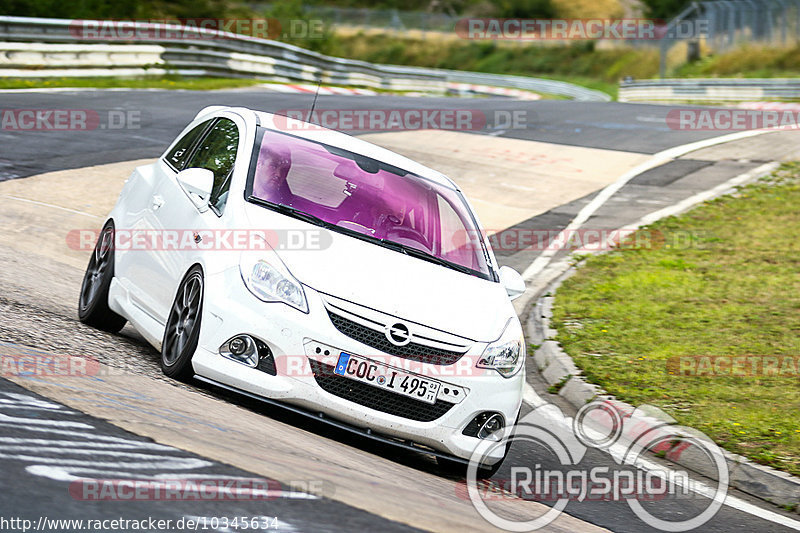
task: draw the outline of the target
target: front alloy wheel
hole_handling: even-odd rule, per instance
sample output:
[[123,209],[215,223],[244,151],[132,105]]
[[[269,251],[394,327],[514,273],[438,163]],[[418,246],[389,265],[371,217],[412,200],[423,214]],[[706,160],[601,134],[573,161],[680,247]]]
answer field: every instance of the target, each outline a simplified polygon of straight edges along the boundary
[[191,360],[198,344],[200,330],[204,287],[202,269],[198,266],[194,266],[188,273],[180,285],[169,314],[162,344],[161,368],[167,376],[180,380],[188,380],[193,374]]

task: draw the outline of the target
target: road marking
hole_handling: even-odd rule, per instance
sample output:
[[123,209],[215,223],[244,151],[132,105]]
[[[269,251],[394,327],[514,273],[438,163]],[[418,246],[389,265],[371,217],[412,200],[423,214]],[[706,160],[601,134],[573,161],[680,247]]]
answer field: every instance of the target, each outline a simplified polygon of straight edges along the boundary
[[645,226],[663,218],[681,213],[695,205],[703,202],[722,194],[726,191],[735,187],[746,183],[763,175],[769,174],[779,167],[781,163],[775,162],[770,162],[762,165],[745,173],[739,175],[713,188],[696,194],[677,203],[646,215],[636,222],[636,227]]
[[[800,521],[757,506],[740,498],[726,493],[723,505],[800,532]],[[717,489],[693,477],[690,483],[686,484],[680,475],[674,475],[671,481],[675,484],[706,498],[713,499]],[[626,463],[662,478],[665,470],[676,471],[662,464],[638,455],[634,461]],[[631,443],[616,442],[604,450],[595,448],[599,451],[605,451],[619,464],[625,464],[624,458],[630,454],[631,448]],[[539,415],[545,417],[554,424],[569,425],[568,431],[572,432],[572,419],[564,416],[560,409],[545,408],[539,411]],[[606,435],[590,427],[583,426],[583,430],[595,441],[600,442]]]
[[764,129],[743,131],[690,143],[664,150],[654,155],[647,161],[638,165],[622,175],[614,182],[607,186],[580,211],[567,227],[562,230],[557,239],[528,266],[522,275],[527,283],[545,269],[557,252],[561,250],[569,240],[568,237],[578,229],[617,192],[632,179],[643,172],[690,152],[716,145],[750,137],[773,131]]
[[[762,165],[745,173],[736,176],[722,183],[711,189],[697,193],[679,202],[646,215],[632,224],[617,229],[612,235],[618,235],[623,232],[632,231],[655,222],[663,218],[679,214],[702,202],[712,199],[739,185],[745,184],[761,176],[771,173],[781,165],[777,162],[770,162]],[[605,248],[614,245],[614,236],[609,236],[605,242]]]
[[539,395],[535,391],[531,385],[526,380],[524,384],[523,391],[523,401],[533,407],[537,407],[543,403],[543,401]]
[[[183,450],[154,442],[140,441],[100,434],[93,425],[73,421],[23,417],[4,414],[0,410],[0,427],[8,427],[18,431],[44,432],[79,437],[80,440],[69,440],[26,437],[0,437],[0,460],[12,460],[32,463],[25,467],[28,473],[57,481],[72,482],[93,476],[101,480],[115,480],[127,478],[157,484],[176,480],[199,479],[264,481],[260,478],[183,472],[217,466],[214,462],[201,458],[186,456]],[[78,411],[68,410],[63,406],[18,393],[0,392],[0,409],[19,408],[62,415],[78,415]],[[218,493],[267,498],[300,499],[319,499],[317,495],[295,490],[225,487],[218,487]],[[53,427],[79,428],[83,431],[55,429]],[[85,460],[88,455],[95,460]]]
[[2,196],[5,198],[28,203],[60,210],[97,219],[101,219],[102,217],[81,211],[66,208],[52,204],[47,203],[8,195]]

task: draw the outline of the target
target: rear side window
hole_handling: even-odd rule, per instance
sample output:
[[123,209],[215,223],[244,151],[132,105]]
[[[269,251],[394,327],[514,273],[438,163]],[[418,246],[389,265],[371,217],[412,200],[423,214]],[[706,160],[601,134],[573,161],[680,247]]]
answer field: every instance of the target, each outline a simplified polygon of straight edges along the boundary
[[228,119],[221,118],[212,127],[200,143],[185,168],[202,168],[210,170],[214,173],[214,184],[211,195],[210,204],[220,212],[224,209],[230,185],[230,180],[237,153],[239,138],[239,131],[234,122]]
[[196,126],[180,139],[174,146],[171,151],[166,157],[166,161],[174,168],[179,171],[185,169],[187,161],[191,154],[191,150],[193,146],[211,122],[210,120]]

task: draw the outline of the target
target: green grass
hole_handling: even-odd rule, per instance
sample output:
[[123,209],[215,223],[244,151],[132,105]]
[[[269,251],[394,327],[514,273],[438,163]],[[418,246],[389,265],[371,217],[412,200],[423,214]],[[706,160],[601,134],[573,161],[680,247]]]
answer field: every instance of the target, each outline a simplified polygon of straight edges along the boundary
[[[683,424],[703,431],[726,449],[796,475],[800,474],[800,380],[796,372],[793,377],[686,376],[667,365],[667,359],[682,356],[725,355],[800,356],[800,216],[800,163],[786,164],[770,178],[740,189],[737,194],[709,202],[684,215],[665,219],[647,229],[663,233],[663,246],[635,249],[626,247],[590,258],[559,289],[555,303],[553,322],[558,331],[558,340],[590,380],[623,400],[638,405],[645,403],[660,407]],[[674,244],[686,242],[691,235],[692,246]]]
[[[534,44],[524,46],[503,42],[479,42],[431,37],[425,39],[360,32],[352,34],[328,34],[324,42],[316,43],[317,49],[326,54],[374,62],[539,77],[565,81],[605,92],[615,98],[619,81],[629,76],[635,79],[656,78],[659,71],[659,55],[656,47],[629,48],[623,47],[597,49],[592,42],[578,42],[564,46],[553,46]],[[722,54],[708,55],[698,61],[690,63],[683,62],[682,52],[677,48],[670,56],[667,73],[671,77],[800,77],[800,46],[782,48],[754,46],[744,46]],[[430,53],[431,47],[435,47],[436,54]]]
[[265,83],[265,80],[233,78],[222,78],[200,77],[194,78],[175,76],[159,76],[130,78],[116,77],[34,78],[28,79],[0,78],[0,89],[41,88],[82,88],[86,87],[99,88],[145,88],[168,89],[208,90],[244,87]]

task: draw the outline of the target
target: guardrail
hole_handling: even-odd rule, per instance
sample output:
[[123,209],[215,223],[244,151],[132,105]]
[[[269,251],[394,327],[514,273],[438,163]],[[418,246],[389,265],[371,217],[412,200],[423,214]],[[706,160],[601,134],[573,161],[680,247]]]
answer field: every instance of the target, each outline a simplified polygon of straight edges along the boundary
[[640,80],[621,82],[617,98],[622,102],[706,102],[751,101],[783,99],[800,99],[800,79],[761,79],[751,78],[749,79],[682,79]]
[[[87,38],[101,21],[66,20],[0,16],[0,76],[11,77],[154,75],[170,72],[186,76],[211,75],[237,77],[252,77],[275,81],[300,81],[359,86],[393,90],[446,92],[448,83],[469,83],[555,94],[586,101],[610,101],[608,94],[568,83],[536,78],[376,64],[328,56],[280,42],[214,30],[181,27],[176,25],[130,22],[130,39],[101,38],[102,32],[94,32],[98,37]],[[167,38],[168,31],[181,38]]]

